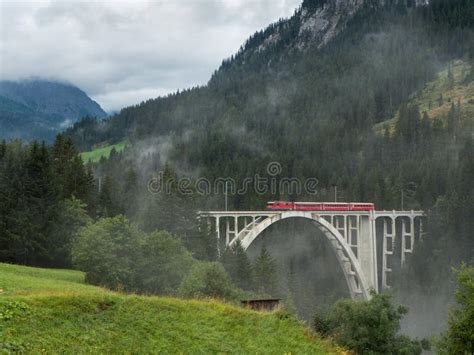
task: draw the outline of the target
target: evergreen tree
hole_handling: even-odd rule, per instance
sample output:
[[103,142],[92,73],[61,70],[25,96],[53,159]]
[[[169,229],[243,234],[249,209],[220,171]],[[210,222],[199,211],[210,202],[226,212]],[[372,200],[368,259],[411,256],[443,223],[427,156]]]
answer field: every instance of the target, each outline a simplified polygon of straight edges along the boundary
[[453,135],[456,129],[456,120],[457,116],[455,104],[453,102],[451,105],[451,108],[448,114],[447,119],[447,128],[450,135]]
[[49,234],[51,230],[51,222],[55,217],[58,198],[58,191],[54,182],[54,178],[50,155],[44,141],[41,145],[34,141],[30,146],[26,163],[26,189],[27,209],[29,213],[29,222],[25,231],[28,235],[27,240],[27,248],[26,263],[46,266],[51,263],[54,257],[50,252],[53,247]]
[[0,160],[5,156],[6,150],[7,149],[6,142],[5,140],[2,140],[0,144]]
[[196,228],[197,232],[191,235],[191,237],[186,239],[185,246],[194,253],[192,254],[196,259],[206,261],[215,261],[218,259],[217,244],[217,240],[215,231],[204,221],[199,221]]
[[447,82],[447,86],[449,90],[452,90],[454,88],[455,80],[454,82],[454,77],[451,66],[448,67]]
[[124,212],[128,218],[133,219],[138,212],[139,204],[139,196],[140,192],[138,184],[138,178],[136,173],[133,168],[129,168],[125,176],[124,184],[122,189],[123,193],[121,195],[122,200],[121,204],[123,207]]
[[92,177],[89,172],[85,169],[84,165],[70,137],[65,137],[58,133],[54,142],[52,149],[52,159],[56,182],[59,190],[61,198],[70,198],[73,196],[87,202],[92,185]]
[[179,189],[178,184],[178,176],[170,165],[166,163],[156,183],[156,191],[148,191],[147,198],[146,208],[142,215],[140,224],[145,231],[150,232],[156,230],[165,230],[173,234],[182,238],[184,243],[187,244],[189,239],[193,237],[197,228],[195,215],[196,211],[194,204],[194,199],[193,195]]
[[270,253],[265,246],[262,246],[260,253],[256,259],[255,259],[253,268],[255,275],[255,282],[257,291],[272,296],[274,296],[276,292],[277,279],[276,268],[276,264]]
[[425,110],[423,113],[423,117],[421,123],[421,136],[423,140],[428,141],[430,140],[431,134],[431,125],[429,116],[427,112]]
[[222,256],[222,262],[226,270],[230,276],[234,284],[240,288],[246,290],[252,290],[254,286],[253,277],[252,265],[245,251],[242,246],[239,240],[230,247],[226,249]]
[[55,267],[68,268],[72,268],[71,253],[75,236],[78,231],[92,221],[86,211],[86,205],[82,202],[74,197],[70,199],[59,201],[57,214],[51,229],[49,237],[52,245],[50,252],[52,258],[51,265]]
[[438,99],[438,106],[440,107],[444,105],[444,99],[442,93],[440,93],[440,95]]
[[28,234],[26,232],[29,221],[27,200],[26,195],[26,183],[27,179],[26,168],[26,150],[21,144],[21,142],[16,141],[9,144],[3,157],[0,161],[0,261],[6,262],[27,263],[26,250],[25,246],[27,243]]
[[120,193],[119,186],[115,179],[112,176],[108,175],[105,178],[100,190],[99,196],[100,216],[107,217],[113,217],[123,213],[122,207],[120,203]]

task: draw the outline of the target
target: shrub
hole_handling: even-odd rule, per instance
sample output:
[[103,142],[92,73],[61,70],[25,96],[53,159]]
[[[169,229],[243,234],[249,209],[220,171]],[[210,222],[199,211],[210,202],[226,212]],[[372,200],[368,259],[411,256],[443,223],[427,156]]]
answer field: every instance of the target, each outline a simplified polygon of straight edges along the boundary
[[157,232],[147,235],[121,215],[113,218],[104,218],[85,227],[77,234],[72,253],[74,265],[86,273],[86,282],[116,290],[121,290],[153,294],[175,294],[184,276],[189,270],[194,260],[190,253],[186,250],[179,239],[164,231]]
[[141,251],[145,236],[137,227],[129,223],[125,217],[121,216],[101,219],[100,220],[81,229],[77,235],[72,251],[72,258],[73,262],[78,268],[86,273],[86,282],[114,289],[123,289],[129,291],[135,291],[139,285],[139,280],[137,279],[139,264],[142,255]]
[[193,262],[191,254],[185,249],[180,240],[163,231],[155,232],[145,238],[142,249],[142,258],[140,264],[139,278],[141,283],[140,288],[143,292],[150,293],[170,294],[175,292],[178,288],[183,277],[189,270]]
[[210,297],[226,299],[234,299],[238,296],[238,291],[232,283],[222,264],[215,262],[196,262],[192,267],[190,271],[183,279],[179,288],[179,295],[186,297],[194,297],[198,298],[203,297]]
[[462,264],[460,269],[456,270],[458,286],[455,295],[458,306],[450,311],[448,322],[448,328],[437,345],[438,352],[442,354],[474,354],[474,267]]
[[372,294],[371,300],[367,301],[341,300],[337,302],[326,312],[319,311],[314,318],[314,326],[316,331],[322,335],[329,335],[340,345],[349,348],[357,353],[370,354],[421,354],[422,349],[420,343],[405,336],[396,335],[400,328],[400,320],[407,311],[404,307],[392,305],[391,296],[387,294]]

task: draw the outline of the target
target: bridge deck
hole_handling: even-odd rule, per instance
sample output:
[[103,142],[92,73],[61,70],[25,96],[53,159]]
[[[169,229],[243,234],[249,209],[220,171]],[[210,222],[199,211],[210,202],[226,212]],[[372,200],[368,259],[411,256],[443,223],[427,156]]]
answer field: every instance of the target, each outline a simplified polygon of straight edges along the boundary
[[[297,212],[299,213],[304,212],[317,214],[322,215],[370,215],[373,213],[369,211],[295,211],[291,210],[279,211],[272,211],[265,210],[261,211],[199,211],[198,214],[202,216],[247,216],[271,216],[279,214],[283,212]],[[383,211],[373,211],[374,217],[388,217],[411,216],[424,216],[426,212],[422,211],[399,211],[395,210],[389,211],[381,210]]]

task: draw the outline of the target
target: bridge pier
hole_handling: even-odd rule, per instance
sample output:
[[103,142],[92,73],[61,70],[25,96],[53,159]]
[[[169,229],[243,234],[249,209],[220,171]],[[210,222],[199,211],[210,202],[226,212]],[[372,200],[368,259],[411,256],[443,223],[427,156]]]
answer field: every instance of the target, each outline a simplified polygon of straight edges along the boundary
[[216,232],[217,251],[218,257],[222,256],[221,255],[220,248],[220,217],[216,216],[215,219],[216,226],[215,224]]
[[403,266],[405,262],[407,254],[412,254],[415,241],[415,229],[414,216],[408,216],[409,222],[408,224],[406,218],[402,218],[402,232],[401,236],[402,240],[401,239],[402,244],[401,249],[401,265]]
[[[388,274],[392,272],[392,270],[388,264],[388,257],[392,255],[395,247],[396,230],[395,219],[394,217],[390,217],[386,218],[383,218],[383,231],[382,262],[382,289],[389,289],[388,280]],[[390,224],[386,223],[390,220]]]
[[377,258],[376,242],[375,227],[375,218],[372,211],[368,216],[359,216],[360,222],[360,238],[358,238],[358,252],[357,257],[360,262],[362,270],[364,270],[365,277],[375,292],[378,292]]

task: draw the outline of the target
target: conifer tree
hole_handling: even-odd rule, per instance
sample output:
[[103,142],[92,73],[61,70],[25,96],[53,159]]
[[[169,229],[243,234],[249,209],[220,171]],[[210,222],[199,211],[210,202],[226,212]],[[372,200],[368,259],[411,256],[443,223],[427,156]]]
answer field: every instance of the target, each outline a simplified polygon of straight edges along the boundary
[[25,232],[29,223],[28,212],[28,208],[26,196],[26,182],[27,178],[26,169],[26,149],[22,146],[20,142],[11,142],[1,160],[0,171],[0,261],[6,262],[23,263],[27,263],[26,253],[27,235]]
[[421,123],[421,135],[424,140],[427,141],[430,139],[431,133],[431,125],[429,116],[427,112],[425,111],[424,110],[423,117]]
[[199,221],[195,225],[195,232],[191,234],[189,238],[184,238],[185,245],[188,249],[193,252],[193,255],[196,259],[206,261],[215,261],[218,259],[217,244],[218,243],[215,232],[211,227],[206,221]]
[[123,213],[120,203],[120,192],[118,184],[113,176],[107,175],[104,180],[99,195],[99,205],[100,210],[99,214],[103,217],[113,217]]
[[138,212],[140,196],[140,190],[138,184],[138,178],[136,172],[131,166],[126,173],[122,190],[123,191],[121,204],[126,215],[130,219],[134,218]]
[[449,90],[453,89],[454,87],[454,77],[451,66],[449,66],[448,69],[447,82],[447,86]]
[[457,116],[455,104],[453,103],[452,102],[450,110],[447,117],[447,128],[450,135],[452,135],[455,133],[456,125],[456,116]]
[[92,176],[87,172],[81,159],[71,139],[58,134],[53,145],[52,154],[53,167],[55,175],[55,179],[59,189],[61,198],[69,198],[73,196],[87,202],[92,185]]
[[54,257],[50,252],[53,247],[49,234],[51,230],[51,223],[55,216],[58,197],[58,191],[54,181],[53,171],[49,152],[44,142],[41,145],[34,141],[30,146],[26,163],[26,184],[25,197],[27,202],[28,222],[24,227],[24,232],[26,236],[26,256],[25,263],[39,265],[47,266]]
[[245,290],[252,290],[254,286],[253,274],[252,265],[245,251],[242,246],[239,240],[230,247],[226,249],[222,257],[222,262],[226,270],[230,276],[233,282],[239,287]]
[[276,268],[276,264],[270,253],[265,246],[262,246],[260,253],[255,260],[254,264],[255,282],[257,291],[267,294],[271,296],[274,296],[276,292],[277,279]]

